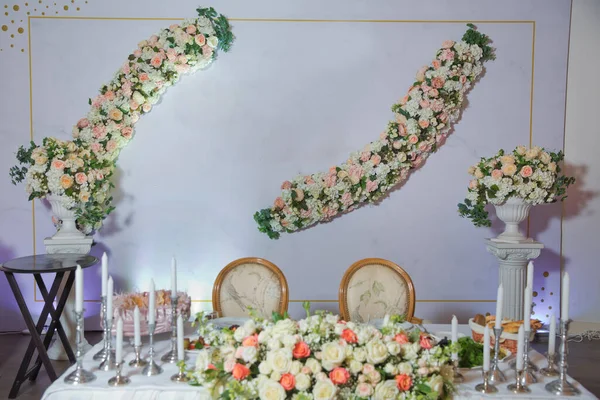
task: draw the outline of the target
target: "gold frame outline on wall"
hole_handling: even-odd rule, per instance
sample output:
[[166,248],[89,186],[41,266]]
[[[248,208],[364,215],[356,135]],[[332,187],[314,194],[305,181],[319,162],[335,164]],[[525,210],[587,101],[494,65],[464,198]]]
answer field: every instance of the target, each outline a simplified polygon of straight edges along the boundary
[[[302,23],[412,23],[465,24],[469,23],[478,24],[531,24],[532,30],[531,74],[530,97],[529,134],[529,147],[533,141],[533,110],[534,88],[536,21],[532,20],[427,20],[345,19],[299,19],[277,18],[227,18],[233,22],[260,22],[285,23],[289,22]],[[29,84],[30,140],[33,140],[33,89],[32,66],[31,27],[31,19],[82,20],[140,21],[179,21],[186,18],[148,17],[96,17],[74,16],[28,16],[27,24],[28,44]],[[466,299],[442,300],[416,300],[416,303],[481,303],[494,302],[497,300],[482,300]],[[33,254],[36,255],[36,233],[35,200],[32,200],[32,226]],[[316,303],[338,303],[338,300],[289,300],[289,303],[309,301]],[[34,281],[34,302],[44,302],[37,299],[37,287]],[[197,303],[209,303],[213,300],[191,300]],[[529,235],[530,220],[528,216],[527,223],[527,235]],[[83,300],[86,302],[99,303],[99,300]],[[561,216],[561,231],[560,238],[562,242],[562,213]],[[560,251],[562,260],[562,246]]]

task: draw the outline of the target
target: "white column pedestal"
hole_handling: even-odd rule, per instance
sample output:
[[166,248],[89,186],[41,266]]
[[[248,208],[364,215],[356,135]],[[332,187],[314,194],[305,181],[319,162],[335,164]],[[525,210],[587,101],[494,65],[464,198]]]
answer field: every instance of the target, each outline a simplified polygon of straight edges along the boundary
[[[62,254],[66,253],[73,254],[88,254],[90,250],[93,241],[92,237],[77,238],[69,239],[45,238],[44,243],[48,254]],[[75,302],[75,291],[73,286],[67,300],[62,314],[60,320],[72,349],[75,353],[76,345],[76,334],[74,310]],[[51,360],[68,360],[68,357],[60,340],[55,332],[53,341],[48,349],[48,355]],[[83,337],[83,348],[85,352],[92,347]],[[59,289],[57,297],[60,297],[63,292],[66,279]]]
[[515,320],[523,320],[523,311],[524,292],[526,285],[526,268],[529,260],[537,258],[539,256],[544,245],[531,239],[510,243],[500,241],[492,239],[485,239],[487,250],[497,258],[499,263],[499,283],[503,284],[504,291],[503,314],[503,318]]

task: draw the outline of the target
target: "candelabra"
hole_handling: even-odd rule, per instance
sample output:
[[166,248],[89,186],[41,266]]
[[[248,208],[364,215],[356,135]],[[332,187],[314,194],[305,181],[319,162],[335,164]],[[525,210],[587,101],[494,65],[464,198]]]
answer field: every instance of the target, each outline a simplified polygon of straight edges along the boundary
[[108,333],[109,329],[107,320],[107,295],[102,295],[101,298],[101,306],[103,322],[104,327],[103,330],[103,348],[93,356],[93,361],[103,361],[106,357],[108,350]]
[[515,394],[517,394],[530,393],[531,391],[528,387],[524,381],[523,374],[524,376],[524,369],[521,369],[516,371],[516,382],[507,386],[508,390]]
[[459,361],[457,356],[453,361],[453,383],[460,383],[464,382],[464,376],[458,371],[458,367]]
[[142,359],[141,356],[141,351],[142,347],[141,345],[135,346],[134,344],[134,359],[129,362],[129,366],[136,367],[143,367],[147,365],[147,361]]
[[172,331],[171,336],[171,350],[165,354],[161,357],[161,361],[169,363],[175,363],[178,361],[177,352],[177,317],[176,319],[177,311],[177,302],[178,300],[177,295],[172,293],[171,302],[171,327]]
[[82,384],[94,381],[97,378],[94,374],[84,369],[82,365],[83,357],[84,353],[83,348],[83,311],[75,311],[76,325],[76,369],[66,377],[65,376],[64,382],[68,384],[75,385]]
[[506,381],[505,375],[503,373],[500,369],[499,364],[500,339],[503,331],[502,327],[498,328],[493,328],[495,340],[494,347],[494,356],[492,362],[491,368],[489,372],[489,382],[493,384],[496,383],[501,383]]
[[522,377],[523,381],[523,385],[531,384],[533,383],[537,383],[537,379],[531,370],[533,369],[529,359],[529,352],[530,338],[527,334],[524,339],[523,366],[524,364]]
[[171,377],[171,381],[183,383],[189,381],[189,379],[185,374],[185,361],[182,360],[178,362],[179,372]]
[[108,384],[111,386],[122,386],[126,385],[130,383],[130,379],[127,377],[122,375],[121,373],[124,362],[122,360],[116,363],[116,376],[110,379],[109,378]]
[[152,376],[160,374],[163,372],[162,368],[155,363],[154,359],[155,355],[154,346],[154,342],[153,338],[156,325],[157,324],[153,323],[148,325],[149,329],[149,358],[146,365],[142,371],[142,374],[146,376]]
[[539,373],[544,376],[549,377],[558,376],[559,372],[556,368],[556,354],[552,353],[554,354],[547,354],[547,359],[548,363],[547,367],[540,370]]
[[567,341],[568,337],[568,331],[571,320],[561,320],[561,342],[560,351],[559,374],[559,378],[556,380],[551,382],[546,385],[546,390],[551,393],[561,396],[570,396],[579,394],[580,391],[567,381],[567,369],[568,365],[567,361],[568,351]]
[[475,390],[481,393],[487,394],[494,393],[498,392],[498,389],[494,385],[490,383],[491,374],[490,371],[483,371],[483,383],[479,384],[475,387]]

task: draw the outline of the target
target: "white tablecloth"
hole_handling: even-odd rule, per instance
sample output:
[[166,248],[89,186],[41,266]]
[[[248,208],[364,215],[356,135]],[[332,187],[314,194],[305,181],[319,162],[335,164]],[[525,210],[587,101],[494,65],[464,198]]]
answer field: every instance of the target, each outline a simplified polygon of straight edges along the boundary
[[[184,383],[175,383],[170,380],[171,376],[177,372],[176,366],[172,364],[162,364],[159,359],[158,364],[163,366],[164,372],[157,376],[150,377],[142,376],[139,369],[124,367],[124,373],[132,380],[129,385],[116,388],[108,386],[107,381],[116,374],[112,372],[97,371],[98,363],[92,359],[93,355],[101,349],[102,344],[98,344],[84,356],[84,368],[96,374],[97,378],[94,382],[79,386],[74,386],[64,383],[64,377],[74,370],[74,365],[70,368],[49,387],[44,394],[42,400],[171,400],[202,400],[210,398],[203,388],[189,386]],[[481,370],[461,370],[466,382],[457,386],[457,393],[454,399],[474,399],[488,397],[498,399],[544,399],[560,399],[545,391],[545,385],[555,378],[546,378],[538,375],[538,383],[530,385],[531,394],[524,396],[516,396],[507,390],[506,386],[514,381],[515,373],[509,369],[508,363],[503,363],[503,369],[507,378],[507,383],[498,385],[499,392],[494,395],[484,396],[474,391],[474,387],[482,381]],[[155,348],[159,358],[169,349],[170,345],[167,334],[157,336]],[[531,351],[530,358],[537,366],[541,368],[546,366],[545,358],[536,351]],[[576,399],[595,399],[597,398],[575,381],[570,380],[582,392]],[[425,325],[430,332],[449,331],[450,325]],[[133,358],[133,352],[129,345],[124,350],[126,364]],[[459,331],[470,336],[470,331],[468,325],[461,325]],[[190,357],[189,364],[195,361]],[[143,355],[147,352],[145,347]]]

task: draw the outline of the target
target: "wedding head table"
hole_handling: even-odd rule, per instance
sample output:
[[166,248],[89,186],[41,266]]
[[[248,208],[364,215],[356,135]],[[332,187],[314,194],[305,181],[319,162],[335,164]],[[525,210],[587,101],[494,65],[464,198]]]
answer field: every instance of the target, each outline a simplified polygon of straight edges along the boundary
[[[85,354],[84,361],[84,367],[98,376],[95,381],[82,385],[69,385],[64,382],[64,377],[73,371],[75,366],[70,368],[46,390],[42,400],[78,400],[82,399],[97,400],[198,400],[211,399],[208,391],[202,388],[171,381],[170,377],[178,372],[178,368],[175,364],[159,363],[164,370],[162,374],[149,377],[141,375],[141,368],[134,368],[127,365],[134,357],[133,346],[125,345],[123,351],[126,365],[123,370],[123,374],[130,378],[131,384],[119,387],[112,387],[107,384],[108,380],[116,375],[114,371],[107,372],[98,370],[98,362],[93,360],[93,355],[103,348],[100,342]],[[480,398],[513,399],[558,399],[562,397],[552,395],[545,390],[545,385],[556,378],[544,377],[538,374],[538,383],[529,385],[531,393],[521,396],[517,396],[507,390],[506,386],[515,380],[515,372],[511,370],[506,359],[501,365],[507,379],[506,383],[498,384],[498,393],[491,395],[483,395],[474,389],[476,385],[482,382],[481,368],[475,369],[460,369],[465,379],[463,383],[456,385],[457,392],[454,396],[455,399],[475,399]],[[170,338],[169,333],[155,336],[155,349],[159,356],[170,350]],[[546,366],[546,358],[532,349],[530,353],[530,360],[541,369]],[[569,398],[582,399],[596,399],[596,397],[573,379],[569,380],[580,390],[582,394]],[[443,325],[433,324],[424,326],[430,332],[450,332],[450,325]],[[459,325],[459,332],[467,336],[471,336],[470,328],[466,325]],[[188,353],[187,365],[193,365],[196,357],[194,353]],[[194,332],[192,327],[186,326],[186,336],[193,336]],[[145,342],[144,356],[148,350]]]

